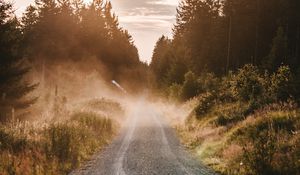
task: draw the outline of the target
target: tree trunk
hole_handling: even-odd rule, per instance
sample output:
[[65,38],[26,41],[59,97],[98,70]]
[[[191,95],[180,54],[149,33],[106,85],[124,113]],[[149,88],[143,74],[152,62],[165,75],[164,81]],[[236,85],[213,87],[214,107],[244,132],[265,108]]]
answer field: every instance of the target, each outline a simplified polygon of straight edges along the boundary
[[231,43],[232,27],[232,15],[230,15],[229,19],[229,23],[228,38],[228,45],[227,56],[226,69],[226,73],[230,72],[229,71],[230,54],[231,48]]
[[41,87],[42,88],[40,89],[45,90],[45,58],[43,58],[42,61],[42,72],[41,77],[42,75],[41,79],[41,83],[40,81]]
[[296,54],[296,60],[297,58],[300,64],[299,52],[299,48],[300,42],[299,44],[300,40],[300,23],[298,23],[297,26],[297,32],[296,47],[296,52],[295,56]]
[[257,60],[258,54],[258,48],[259,32],[259,20],[260,4],[260,0],[257,0],[256,3],[257,7],[256,12],[256,19],[255,23],[256,21],[255,34],[255,46],[254,57],[252,63],[253,64],[255,65]]

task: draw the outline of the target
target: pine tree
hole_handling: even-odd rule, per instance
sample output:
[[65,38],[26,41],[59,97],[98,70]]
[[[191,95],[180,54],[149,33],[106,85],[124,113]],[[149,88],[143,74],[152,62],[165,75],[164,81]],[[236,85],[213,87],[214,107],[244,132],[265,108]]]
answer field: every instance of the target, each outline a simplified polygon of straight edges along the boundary
[[270,70],[273,71],[277,70],[278,67],[283,64],[287,64],[287,42],[287,38],[285,33],[282,27],[279,27],[277,33],[278,34],[274,37],[272,46],[271,50],[269,54],[265,59],[265,67]]
[[10,119],[11,111],[27,108],[34,103],[35,99],[29,99],[25,98],[28,93],[35,89],[36,85],[33,85],[23,79],[27,72],[28,74],[29,68],[24,65],[24,61],[22,58],[22,54],[19,45],[21,38],[21,32],[19,28],[19,24],[17,20],[14,16],[12,12],[12,6],[1,1],[0,2],[0,91],[1,97],[0,102],[0,121],[4,121]]

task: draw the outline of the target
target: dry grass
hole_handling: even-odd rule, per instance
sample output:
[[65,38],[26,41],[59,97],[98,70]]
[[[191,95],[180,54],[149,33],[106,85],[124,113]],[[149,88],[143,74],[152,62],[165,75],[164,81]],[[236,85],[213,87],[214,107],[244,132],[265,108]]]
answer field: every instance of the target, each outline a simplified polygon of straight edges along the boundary
[[[62,116],[63,120],[54,120],[33,122],[19,122],[9,123],[5,125],[0,125],[0,175],[20,174],[25,175],[38,174],[67,174],[72,170],[78,167],[94,153],[98,151],[111,140],[115,133],[118,126],[112,116],[105,116],[101,115],[98,108],[94,108],[95,112],[80,110],[82,112],[72,112],[67,116]],[[113,106],[116,104],[101,102],[98,103],[107,105],[102,108],[104,112],[108,107],[121,109],[119,105]],[[122,110],[118,110],[119,114],[122,114]]]
[[[258,110],[254,113],[243,117],[243,120],[232,123],[228,123],[224,126],[220,126],[215,122],[219,115],[220,111],[222,111],[228,115],[239,113],[244,110],[236,106],[242,106],[239,104],[224,104],[215,106],[212,110],[199,119],[198,120],[194,113],[187,117],[187,121],[176,127],[183,143],[197,155],[201,161],[215,169],[218,172],[222,174],[255,174],[255,170],[249,170],[249,167],[255,169],[245,158],[246,154],[245,150],[247,150],[250,160],[255,159],[255,147],[251,146],[255,141],[245,136],[252,132],[251,128],[256,128],[258,134],[264,132],[259,130],[266,120],[272,121],[274,129],[274,134],[277,139],[276,144],[274,141],[276,148],[274,151],[274,159],[270,165],[274,173],[280,174],[280,172],[289,172],[294,175],[299,164],[294,159],[299,160],[300,156],[298,153],[294,153],[297,149],[295,147],[299,141],[299,125],[300,117],[298,108],[292,103],[283,103],[270,105]],[[282,159],[290,160],[297,163],[285,163]],[[260,157],[256,157],[257,159],[252,161],[259,161]],[[283,167],[289,167],[289,171],[284,169]],[[283,149],[288,149],[287,152],[284,153]],[[268,139],[262,138],[263,141]],[[295,156],[289,155],[293,153]]]

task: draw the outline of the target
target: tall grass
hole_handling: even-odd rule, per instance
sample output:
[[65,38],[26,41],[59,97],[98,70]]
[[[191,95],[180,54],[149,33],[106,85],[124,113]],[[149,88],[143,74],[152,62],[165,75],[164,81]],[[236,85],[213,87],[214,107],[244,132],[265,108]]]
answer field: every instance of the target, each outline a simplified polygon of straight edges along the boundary
[[109,142],[115,133],[117,126],[115,122],[110,118],[106,116],[105,117],[95,112],[86,112],[76,112],[70,115],[60,122],[50,121],[52,122],[19,122],[3,124],[0,125],[0,174],[3,175],[20,174],[24,175],[55,174],[67,174],[72,170],[79,167],[85,160],[89,159],[91,155],[98,151]]
[[[178,131],[184,143],[197,154],[202,161],[213,168],[221,174],[252,175],[296,175],[300,174],[300,148],[300,112],[298,107],[292,103],[281,103],[269,105],[252,113],[248,113],[249,105],[237,102],[235,103],[221,104],[214,107],[207,113],[200,118],[196,116],[196,112],[191,114],[185,124],[177,127]],[[220,120],[221,116],[222,122]]]

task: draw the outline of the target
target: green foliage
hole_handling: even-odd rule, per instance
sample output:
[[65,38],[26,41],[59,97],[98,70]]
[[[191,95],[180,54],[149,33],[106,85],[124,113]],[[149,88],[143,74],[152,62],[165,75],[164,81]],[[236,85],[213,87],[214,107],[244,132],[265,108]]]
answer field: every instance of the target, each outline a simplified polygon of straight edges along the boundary
[[273,40],[272,47],[270,52],[266,59],[265,63],[264,63],[266,68],[267,68],[270,70],[274,71],[282,64],[287,64],[285,57],[287,56],[287,48],[288,50],[287,41],[287,37],[282,27],[279,27],[277,31],[277,33]]
[[172,60],[172,61],[169,66],[170,66],[165,77],[164,82],[167,85],[174,84],[172,83],[182,84],[185,80],[185,75],[187,71],[187,68],[183,61],[176,60]]
[[[236,98],[242,99],[246,101],[251,99],[255,100],[259,98],[260,94],[267,94],[269,79],[262,80],[266,77],[259,72],[264,72],[266,68],[272,74],[282,65],[286,65],[290,67],[293,74],[299,68],[300,52],[299,45],[300,41],[299,37],[300,29],[298,10],[300,7],[300,2],[293,0],[282,1],[272,0],[267,4],[262,1],[241,0],[237,1],[231,0],[183,0],[178,7],[177,12],[176,24],[174,28],[174,33],[173,40],[168,40],[168,49],[155,50],[155,55],[169,55],[155,60],[156,67],[159,67],[159,60],[164,63],[165,69],[160,73],[159,78],[166,77],[171,74],[173,78],[166,83],[167,87],[175,83],[182,84],[184,74],[189,71],[193,71],[196,75],[201,75],[204,69],[219,76],[225,76],[231,71],[235,71],[239,69],[240,73],[238,79],[234,80],[235,88],[233,92]],[[227,98],[230,92],[221,91],[221,95]],[[259,100],[266,101],[272,101],[269,96]],[[178,62],[180,59],[180,64],[172,68],[174,62]],[[177,68],[185,66],[187,71]],[[249,64],[253,65],[252,69]]]
[[198,93],[213,92],[219,92],[219,91],[221,84],[220,78],[216,77],[215,74],[211,73],[202,72],[198,79],[199,88]]
[[169,68],[171,63],[169,49],[170,51],[171,43],[170,39],[169,39],[164,36],[162,36],[157,42],[153,52],[152,60],[150,66],[151,69],[154,75],[156,80],[159,87],[161,87]]
[[188,54],[184,59],[188,62],[190,70],[198,74],[206,67],[211,71],[220,73],[222,70],[217,70],[217,67],[222,64],[224,60],[220,59],[225,56],[224,52],[217,52],[225,48],[225,42],[220,41],[220,39],[225,39],[221,33],[223,32],[219,29],[223,27],[223,24],[218,22],[216,19],[218,19],[219,11],[221,7],[221,2],[208,0],[202,1],[190,0],[186,0],[181,2],[178,9],[177,20],[174,31],[174,40],[179,40],[182,38],[181,44],[186,48]]
[[200,117],[202,116],[209,112],[209,111],[215,104],[215,98],[213,94],[209,93],[205,93],[203,94],[199,97],[199,101],[198,104],[194,110],[195,110],[197,120],[198,119],[202,118]]
[[264,88],[263,84],[264,79],[261,76],[259,72],[258,68],[252,65],[246,65],[242,68],[241,68],[233,78],[231,83],[231,87],[233,92],[233,95],[237,98],[244,101],[248,101],[252,99],[256,100],[261,97],[264,92]]
[[183,100],[187,100],[194,97],[198,94],[198,84],[196,75],[193,72],[189,71],[191,72],[187,72],[184,77],[185,77],[185,79],[183,83],[181,93],[181,97]]
[[291,98],[294,93],[294,89],[293,82],[292,74],[290,68],[287,66],[281,66],[277,71],[277,72],[273,74],[270,78],[271,78],[271,85],[269,88],[269,90],[273,99],[277,101],[285,101],[290,98]]
[[20,47],[20,42],[22,38],[22,34],[20,30],[20,25],[16,18],[14,17],[13,12],[12,5],[2,1],[0,3],[0,94],[1,98],[0,107],[0,122],[6,121],[11,119],[12,113],[11,115],[12,108],[16,109],[23,109],[28,107],[34,103],[35,99],[29,99],[23,98],[27,95],[33,90],[35,89],[36,85],[33,85],[26,81],[25,80],[25,75],[29,72],[29,67],[25,66],[22,54]]

